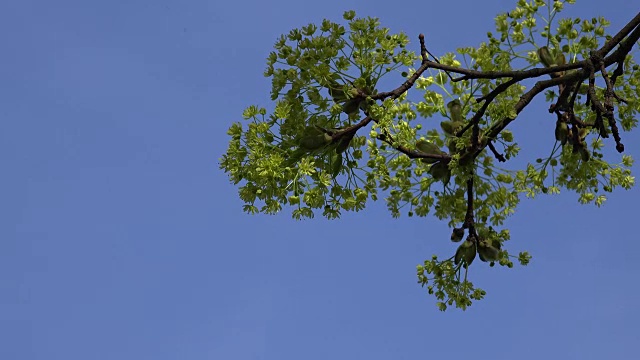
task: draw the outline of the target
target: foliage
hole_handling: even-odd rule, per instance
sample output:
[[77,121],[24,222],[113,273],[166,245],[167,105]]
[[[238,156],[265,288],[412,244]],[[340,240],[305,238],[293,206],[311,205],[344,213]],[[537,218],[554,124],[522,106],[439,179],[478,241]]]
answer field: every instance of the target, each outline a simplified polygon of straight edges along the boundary
[[[515,9],[495,17],[495,31],[488,33],[486,42],[435,58],[428,53],[422,34],[419,53],[408,50],[409,38],[404,33],[392,34],[375,18],[357,18],[352,10],[344,13],[345,26],[325,19],[319,26],[310,24],[280,37],[269,55],[264,75],[272,79],[271,99],[277,102],[271,114],[264,108],[250,105],[242,114],[248,125],[233,123],[228,132],[232,139],[220,165],[238,187],[245,212],[275,214],[288,204],[295,219],[312,218],[319,213],[330,219],[339,218],[343,211],[362,211],[368,201],[383,197],[391,214],[423,217],[430,214],[447,221],[452,230],[451,241],[462,243],[454,255],[442,260],[435,255],[417,267],[418,282],[437,298],[441,311],[452,305],[463,309],[486,294],[466,278],[477,253],[482,261],[511,268],[515,259],[524,266],[532,257],[525,251],[513,256],[503,245],[511,237],[504,221],[514,212],[521,198],[558,193],[563,189],[577,192],[580,203],[602,205],[607,193],[618,187],[629,189],[635,182],[629,171],[634,159],[625,154],[619,163],[605,159],[603,138],[614,137],[617,151],[624,151],[619,130],[629,131],[637,126],[640,92],[640,72],[630,53],[640,34],[639,19],[614,36],[606,35],[607,19],[556,18],[564,6],[574,1],[519,0]],[[520,150],[515,135],[507,127],[534,97],[542,93],[557,119],[554,134],[556,141],[548,156],[513,171],[498,165],[518,156]],[[407,80],[397,88],[384,92],[377,88],[382,77],[399,71]],[[418,101],[408,100],[407,89],[414,88],[423,93]],[[611,75],[605,70],[614,65],[615,69]]]

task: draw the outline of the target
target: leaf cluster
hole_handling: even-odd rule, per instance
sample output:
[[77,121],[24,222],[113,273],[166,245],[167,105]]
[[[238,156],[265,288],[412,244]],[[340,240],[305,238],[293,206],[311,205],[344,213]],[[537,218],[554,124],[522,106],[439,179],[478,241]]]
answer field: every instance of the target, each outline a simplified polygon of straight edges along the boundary
[[[527,251],[512,256],[504,244],[511,237],[504,225],[522,198],[557,194],[563,189],[577,192],[580,203],[604,204],[607,193],[618,187],[628,189],[635,184],[630,169],[634,159],[623,154],[619,161],[611,161],[604,141],[613,137],[617,151],[623,152],[621,132],[635,129],[640,105],[640,73],[631,52],[640,35],[640,15],[616,35],[607,35],[608,21],[601,17],[589,19],[572,18],[556,19],[565,6],[575,1],[518,0],[515,9],[495,17],[495,31],[487,33],[487,41],[436,58],[427,51],[424,35],[420,35],[419,53],[408,50],[409,38],[403,33],[393,34],[375,18],[357,18],[352,10],[343,15],[344,25],[327,20],[318,25],[310,24],[280,37],[268,59],[264,75],[271,78],[274,109],[269,114],[265,108],[250,106],[242,113],[246,124],[234,123],[228,130],[231,141],[219,164],[237,186],[246,212],[274,214],[289,206],[295,219],[312,218],[318,213],[330,219],[337,218],[345,211],[361,211],[369,200],[383,198],[392,216],[433,216],[446,221],[453,230],[451,241],[463,241],[450,257],[440,261],[436,255],[417,267],[418,282],[437,298],[441,311],[452,305],[464,309],[486,294],[466,278],[476,253],[482,261],[511,268],[515,259],[524,266],[531,258]],[[546,156],[525,161],[523,167],[513,170],[502,166],[521,154],[516,135],[507,128],[539,93],[550,103],[548,140],[551,145]],[[394,89],[378,89],[380,78],[397,72],[406,79]],[[420,92],[418,101],[408,100],[408,89]],[[611,74],[605,69],[616,66]]]

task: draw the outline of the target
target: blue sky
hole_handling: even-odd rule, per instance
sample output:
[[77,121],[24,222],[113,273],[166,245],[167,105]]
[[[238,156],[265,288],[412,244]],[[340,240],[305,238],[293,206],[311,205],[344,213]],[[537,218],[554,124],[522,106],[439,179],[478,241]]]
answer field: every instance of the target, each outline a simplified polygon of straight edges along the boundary
[[[511,250],[529,250],[534,257],[531,265],[507,270],[474,265],[473,281],[489,294],[466,311],[438,312],[431,297],[416,284],[415,266],[433,253],[453,254],[447,225],[432,218],[392,219],[381,202],[332,222],[320,218],[296,223],[287,211],[276,216],[244,215],[235,188],[218,168],[218,160],[226,148],[228,125],[241,119],[242,110],[250,104],[269,105],[270,81],[262,76],[266,57],[279,34],[325,18],[339,20],[344,10],[355,9],[359,15],[380,17],[384,25],[415,38],[425,32],[430,50],[436,54],[481,42],[497,13],[513,6],[511,1],[473,1],[407,3],[339,1],[305,2],[287,0],[261,1],[50,1],[6,0],[0,6],[0,42],[3,46],[0,64],[0,163],[4,167],[0,185],[0,359],[98,359],[402,359],[449,356],[453,358],[534,359],[545,357],[572,359],[628,358],[637,353],[640,291],[637,287],[639,246],[636,232],[638,189],[613,193],[603,208],[579,206],[573,193],[524,201],[508,224],[512,232]],[[552,144],[552,136],[543,144],[521,134],[552,133],[553,123],[540,101],[531,105],[512,126],[527,158],[540,157]],[[627,0],[579,1],[566,15],[608,16],[615,32],[639,10]],[[628,153],[640,157],[639,135],[623,134]]]

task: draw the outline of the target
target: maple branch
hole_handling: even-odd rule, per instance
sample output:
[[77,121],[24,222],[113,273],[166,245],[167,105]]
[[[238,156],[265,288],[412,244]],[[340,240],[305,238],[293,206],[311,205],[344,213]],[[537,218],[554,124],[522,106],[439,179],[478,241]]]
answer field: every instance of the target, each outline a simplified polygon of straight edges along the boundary
[[474,194],[473,190],[474,186],[474,174],[471,172],[470,177],[467,181],[467,189],[466,193],[467,199],[467,208],[463,225],[463,228],[469,229],[469,238],[477,242],[477,234],[475,228],[475,222],[473,213],[474,209]]
[[[607,136],[603,121],[605,117],[616,141],[616,149],[620,152],[624,151],[615,119],[613,115],[613,100],[626,102],[612,90],[617,78],[623,75],[624,60],[640,37],[640,12],[633,19],[588,58],[574,63],[526,70],[506,71],[480,71],[442,64],[427,50],[423,34],[419,34],[421,61],[421,65],[405,82],[395,89],[369,96],[374,100],[396,99],[409,90],[428,68],[445,71],[453,82],[478,79],[495,79],[510,78],[485,95],[475,100],[483,103],[463,128],[456,133],[456,137],[462,136],[469,128],[473,128],[471,148],[459,156],[470,156],[476,157],[488,146],[498,161],[506,161],[505,157],[496,150],[492,142],[515,118],[506,117],[495,123],[486,130],[483,141],[479,140],[479,123],[491,103],[511,86],[525,79],[537,78],[544,75],[551,75],[551,79],[537,81],[532,88],[522,95],[514,107],[514,111],[517,116],[538,94],[547,89],[556,86],[560,87],[560,95],[556,104],[552,105],[549,110],[561,116],[560,111],[567,111],[571,122],[579,124],[582,128],[587,125],[573,115],[573,109],[578,92],[583,82],[588,79],[587,102],[596,113],[596,122],[593,126],[597,128],[603,137]],[[392,136],[386,131],[376,137],[410,158],[434,159],[449,162],[452,155],[444,154],[428,154],[399,145]],[[604,104],[595,97],[595,76],[596,68],[601,73],[606,83]],[[337,132],[331,136],[341,136],[346,133],[353,133],[373,120],[368,115],[362,122]],[[617,67],[610,78],[607,73],[606,67],[616,63]],[[453,79],[449,73],[454,73],[463,75]],[[436,61],[429,60],[430,54]],[[609,54],[618,45],[617,49]],[[470,190],[472,191],[472,180]]]
[[488,142],[488,146],[494,155],[496,159],[500,162],[506,162],[506,158],[501,154],[499,153],[495,147],[492,142]]

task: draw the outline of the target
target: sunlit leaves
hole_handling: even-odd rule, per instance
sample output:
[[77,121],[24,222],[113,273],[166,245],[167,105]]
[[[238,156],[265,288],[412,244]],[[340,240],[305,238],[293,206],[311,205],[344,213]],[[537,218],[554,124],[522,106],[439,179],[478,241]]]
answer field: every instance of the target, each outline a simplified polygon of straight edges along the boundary
[[[580,125],[580,144],[571,143],[568,136],[558,136],[551,127],[548,140],[558,139],[547,154],[519,169],[504,169],[496,159],[512,160],[519,155],[518,134],[504,128],[505,119],[514,120],[519,114],[514,110],[532,83],[522,82],[510,85],[493,98],[474,127],[469,121],[483,106],[483,98],[510,79],[483,79],[456,81],[444,71],[431,68],[420,74],[411,90],[411,98],[405,93],[373,99],[389,89],[379,89],[379,80],[386,75],[401,79],[399,85],[416,73],[420,58],[415,52],[420,48],[403,33],[393,34],[375,18],[357,18],[354,11],[343,13],[343,24],[327,20],[292,30],[278,39],[268,57],[264,75],[271,78],[271,98],[276,102],[271,112],[252,104],[242,114],[245,123],[233,123],[227,132],[231,139],[220,165],[238,188],[245,212],[273,214],[290,207],[294,219],[312,218],[318,214],[330,219],[339,218],[344,211],[361,211],[370,199],[382,198],[392,216],[433,216],[446,221],[450,227],[461,227],[468,215],[467,182],[472,178],[474,186],[473,211],[476,229],[484,244],[500,251],[482,255],[491,266],[513,267],[515,259],[524,266],[532,259],[526,251],[512,256],[502,244],[511,237],[507,229],[498,230],[515,211],[521,198],[557,194],[563,189],[575,192],[580,203],[602,206],[606,201],[606,194],[618,187],[628,189],[636,182],[630,171],[634,159],[627,155],[618,160],[605,157],[607,146],[593,127],[596,115],[579,94],[573,113],[587,125]],[[547,55],[546,67],[563,59],[570,63],[584,59],[605,40],[606,19],[555,18],[570,1],[518,0],[516,8],[495,17],[495,31],[487,33],[487,40],[475,47],[468,46],[438,57],[441,64],[483,71],[504,71],[542,67],[540,54]],[[418,281],[437,299],[440,310],[453,306],[464,309],[486,294],[467,279],[467,275],[480,264],[433,257],[417,267]],[[614,91],[627,101],[616,104],[615,115],[619,129],[628,131],[636,127],[640,103],[640,70],[630,54],[624,62],[623,73],[614,84]],[[551,103],[558,99],[558,88],[551,88],[539,97]],[[437,153],[441,149],[448,159],[420,159],[420,152]],[[485,148],[473,158],[475,130],[480,148],[491,142],[492,152]],[[604,96],[604,82],[599,77],[596,82],[596,96]],[[356,135],[346,132],[354,126],[358,127]],[[563,123],[568,133],[575,126]]]

